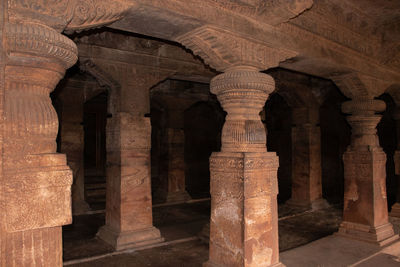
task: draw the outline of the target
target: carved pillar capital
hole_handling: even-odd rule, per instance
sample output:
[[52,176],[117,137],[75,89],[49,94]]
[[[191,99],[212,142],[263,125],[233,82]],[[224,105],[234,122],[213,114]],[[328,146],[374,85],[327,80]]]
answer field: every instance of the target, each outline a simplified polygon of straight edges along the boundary
[[274,89],[274,80],[268,75],[258,72],[254,67],[237,67],[226,70],[226,72],[213,78],[210,85],[212,93],[216,94],[221,104],[228,114],[222,132],[222,151],[237,152],[266,152],[266,138],[265,129],[260,119],[259,113],[264,105],[269,95]]
[[379,145],[379,140],[377,134],[376,127],[382,116],[375,114],[385,110],[386,106],[384,101],[373,99],[382,94],[388,86],[388,83],[371,76],[369,76],[359,73],[351,73],[349,74],[333,77],[334,82],[337,84],[344,94],[353,99],[342,104],[342,111],[347,114],[352,114],[346,118],[352,127],[352,140],[348,150],[355,150],[364,151],[381,149]]
[[346,118],[350,124],[352,128],[352,133],[351,144],[349,149],[360,150],[370,150],[381,149],[379,143],[376,127],[380,120],[382,116],[375,113],[385,111],[386,106],[385,102],[381,100],[369,99],[353,99],[353,100],[346,102],[342,104],[342,109],[343,113],[352,114]]

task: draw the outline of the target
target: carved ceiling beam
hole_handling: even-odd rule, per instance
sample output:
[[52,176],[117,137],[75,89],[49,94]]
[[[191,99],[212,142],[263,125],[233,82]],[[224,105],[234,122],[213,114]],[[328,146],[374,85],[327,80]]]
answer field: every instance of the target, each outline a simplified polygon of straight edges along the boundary
[[10,22],[17,23],[31,23],[47,25],[59,32],[66,30],[74,31],[97,27],[114,22],[122,18],[133,4],[127,0],[118,0],[114,1],[110,0],[64,0],[58,1],[54,0],[50,1],[40,0],[10,0],[8,8]]

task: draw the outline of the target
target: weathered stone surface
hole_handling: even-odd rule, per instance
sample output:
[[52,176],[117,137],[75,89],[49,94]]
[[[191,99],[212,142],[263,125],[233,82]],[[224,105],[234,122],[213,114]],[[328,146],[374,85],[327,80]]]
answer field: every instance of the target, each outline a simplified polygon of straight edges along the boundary
[[375,80],[354,74],[344,76],[343,79],[335,82],[343,87],[343,91],[352,94],[353,100],[343,103],[342,108],[343,112],[350,114],[347,119],[352,128],[351,143],[343,157],[345,182],[343,219],[338,234],[345,236],[362,240],[380,245],[385,245],[399,238],[394,234],[392,225],[388,219],[386,184],[386,155],[380,146],[376,128],[377,124],[381,119],[381,115],[376,115],[376,112],[380,112],[384,110],[386,106],[384,102],[380,100],[373,99],[376,94],[384,90]]

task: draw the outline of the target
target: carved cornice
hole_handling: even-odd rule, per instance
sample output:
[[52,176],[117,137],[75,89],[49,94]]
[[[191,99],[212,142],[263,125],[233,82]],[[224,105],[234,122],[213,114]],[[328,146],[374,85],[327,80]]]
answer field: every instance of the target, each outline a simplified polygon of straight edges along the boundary
[[77,48],[74,42],[50,28],[46,26],[35,24],[6,24],[5,28],[8,52],[13,53],[25,53],[41,57],[56,58],[66,68],[68,68],[76,62],[77,58]]
[[179,37],[175,40],[181,43],[186,47],[193,51],[194,54],[200,56],[205,62],[213,68],[219,71],[224,71],[229,68],[237,66],[250,66],[262,70],[278,66],[280,62],[292,57],[297,56],[295,52],[279,48],[272,47],[265,43],[243,36],[211,26],[204,26]]
[[100,86],[104,87],[108,87],[112,90],[117,90],[120,88],[120,84],[116,81],[100,68],[91,60],[87,59],[80,62],[79,67],[81,70],[86,72],[93,76],[99,84]]
[[100,26],[111,23],[123,17],[125,13],[133,4],[126,0],[49,0],[9,0],[8,10],[10,21],[15,22],[33,22],[50,26],[60,32],[64,30],[81,30]]

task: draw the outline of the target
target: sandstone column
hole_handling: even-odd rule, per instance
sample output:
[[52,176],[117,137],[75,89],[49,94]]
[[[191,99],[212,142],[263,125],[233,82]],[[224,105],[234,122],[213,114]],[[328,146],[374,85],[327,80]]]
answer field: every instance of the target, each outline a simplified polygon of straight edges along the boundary
[[106,242],[112,245],[116,250],[120,250],[147,245],[164,241],[159,230],[153,226],[150,165],[151,131],[150,118],[144,116],[149,113],[149,89],[158,82],[166,78],[162,74],[134,66],[116,63],[112,65],[99,61],[99,65],[105,72],[110,74],[120,85],[119,92],[112,91],[110,94],[109,105],[111,109],[112,117],[107,121],[106,132],[107,167],[106,210],[106,225],[99,230],[98,236]]
[[[120,2],[94,1],[86,11],[88,16],[84,18],[75,16],[83,3],[78,1],[53,1],[49,3],[41,1],[26,2],[20,1],[1,1],[1,17],[4,22],[2,32],[2,54],[2,73],[5,77],[1,105],[3,125],[2,130],[3,168],[1,177],[2,191],[1,195],[2,213],[0,232],[0,266],[62,266],[62,241],[61,226],[71,222],[70,188],[72,181],[72,173],[66,162],[65,154],[56,154],[56,139],[58,128],[58,119],[50,99],[49,94],[63,76],[66,69],[77,61],[77,49],[75,43],[59,33],[66,29],[81,29],[114,21],[120,17],[123,7]],[[96,11],[105,9],[103,5],[109,6],[108,10],[99,17]]]
[[318,209],[328,207],[328,203],[322,196],[322,177],[321,154],[321,136],[319,124],[320,120],[319,108],[324,101],[330,89],[326,83],[307,76],[303,74],[288,72],[271,72],[271,74],[276,80],[277,93],[282,96],[292,109],[292,191],[291,198],[285,204],[291,207],[300,208],[301,210],[308,209]]
[[322,187],[321,178],[322,174],[321,157],[321,136],[319,124],[319,105],[313,108],[305,107],[293,108],[292,117],[292,194],[291,198],[287,203],[291,205],[309,209],[318,209],[328,206],[326,200],[322,198]]
[[[397,178],[397,187],[396,202],[391,208],[390,216],[400,218],[400,108],[398,107],[394,110],[393,119],[395,120],[396,126],[397,142],[397,146],[396,150],[394,154],[395,172],[395,174]],[[400,103],[397,100],[396,103]]]
[[379,144],[376,127],[382,117],[375,112],[382,112],[385,108],[385,104],[383,101],[374,99],[375,94],[379,94],[384,91],[385,87],[382,82],[372,77],[356,74],[350,74],[335,81],[339,86],[353,100],[343,103],[342,107],[343,113],[352,114],[347,119],[352,128],[351,143],[343,157],[344,163],[344,172],[345,186],[343,220],[340,226],[339,235],[345,236],[381,245],[385,245],[395,240],[399,237],[394,235],[393,228],[388,219],[386,188],[386,156]]
[[169,97],[165,97],[160,99],[167,108],[167,123],[166,135],[168,155],[167,158],[167,162],[163,164],[167,169],[166,171],[167,189],[166,202],[184,202],[190,199],[190,195],[186,191],[184,151],[185,136],[184,129],[184,110],[189,107],[192,102]]
[[184,202],[190,199],[190,196],[187,192],[185,186],[185,172],[184,149],[184,145],[185,139],[184,130],[181,128],[168,128],[166,129],[168,144],[168,173],[167,171],[168,179],[168,185],[166,202]]
[[73,215],[80,215],[90,210],[90,208],[84,197],[84,159],[83,155],[84,151],[84,132],[82,123],[83,119],[84,91],[85,83],[72,78],[67,81],[60,94],[59,97],[62,103],[61,108],[61,120],[62,124],[60,128],[61,136],[61,152],[67,154],[67,164],[71,167],[73,174],[72,197],[72,211]]
[[275,153],[266,151],[266,133],[259,114],[269,95],[274,89],[274,80],[268,75],[258,72],[260,70],[275,66],[282,60],[294,56],[291,51],[276,50],[263,43],[257,43],[240,36],[209,26],[205,26],[178,38],[178,41],[191,49],[213,67],[224,72],[214,78],[211,82],[211,92],[215,93],[227,113],[226,121],[222,133],[222,151],[213,153],[210,159],[211,186],[211,199],[210,244],[209,259],[203,266],[280,266],[278,240],[277,201],[277,178],[278,158]]

